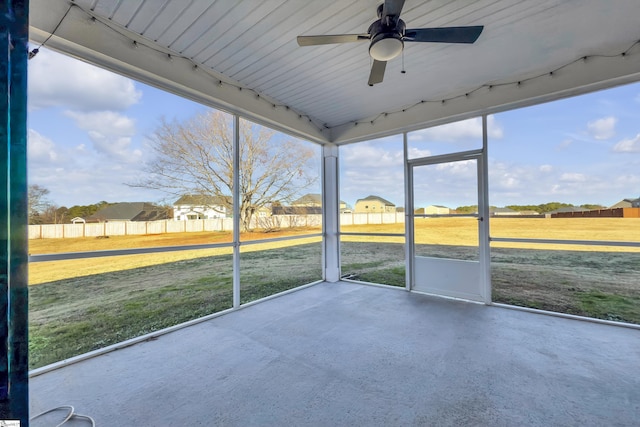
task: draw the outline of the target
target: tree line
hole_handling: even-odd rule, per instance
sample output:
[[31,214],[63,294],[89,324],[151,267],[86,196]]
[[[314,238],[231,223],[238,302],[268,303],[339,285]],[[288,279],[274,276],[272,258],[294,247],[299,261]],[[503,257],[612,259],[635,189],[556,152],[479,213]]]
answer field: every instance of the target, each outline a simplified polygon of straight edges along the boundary
[[77,217],[84,218],[92,215],[102,208],[112,204],[106,201],[101,201],[95,204],[83,205],[75,205],[70,207],[62,206],[58,206],[48,198],[50,191],[45,187],[37,184],[29,185],[28,192],[29,211],[28,215],[29,225],[46,224],[55,224],[70,223],[72,219]]
[[[534,211],[543,214],[555,211],[561,208],[568,207],[574,207],[574,205],[560,202],[550,202],[536,205],[507,205],[506,208],[516,211]],[[460,206],[454,209],[460,213],[473,213],[478,211],[478,205],[470,205],[468,206]],[[589,210],[607,209],[605,206],[598,204],[583,204],[578,207]],[[490,206],[490,208],[497,208],[494,206]]]

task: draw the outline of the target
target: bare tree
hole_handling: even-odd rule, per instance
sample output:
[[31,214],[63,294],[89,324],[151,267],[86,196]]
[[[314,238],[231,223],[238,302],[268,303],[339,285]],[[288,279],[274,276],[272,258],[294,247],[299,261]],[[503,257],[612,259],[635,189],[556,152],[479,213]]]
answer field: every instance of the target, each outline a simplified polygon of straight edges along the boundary
[[59,207],[53,204],[49,204],[39,215],[43,224],[62,224],[69,221],[67,210],[68,211],[66,207]]
[[[215,197],[219,200],[224,200],[227,208],[231,209],[231,196],[233,192],[233,130],[230,116],[216,111],[210,111],[182,122],[163,120],[152,139],[156,157],[144,166],[145,177],[130,186],[156,189],[175,196],[190,194]],[[299,195],[301,190],[307,188],[317,180],[317,171],[311,170],[316,153],[312,148],[296,140],[288,139],[272,130],[241,119],[239,152],[240,162],[240,209],[241,229],[245,231],[251,229],[251,219],[256,212],[275,201],[286,202]]]
[[28,186],[28,205],[29,213],[28,211],[29,224],[35,224],[42,223],[41,215],[46,211],[51,204],[47,197],[49,195],[50,191],[46,188],[37,184],[33,184]]

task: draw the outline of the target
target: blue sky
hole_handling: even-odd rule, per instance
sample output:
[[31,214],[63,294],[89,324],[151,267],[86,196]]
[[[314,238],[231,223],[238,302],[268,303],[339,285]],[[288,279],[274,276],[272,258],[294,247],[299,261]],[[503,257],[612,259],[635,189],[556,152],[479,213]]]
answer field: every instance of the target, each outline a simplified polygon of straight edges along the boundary
[[[40,52],[29,64],[29,183],[42,185],[50,190],[50,200],[58,205],[90,204],[100,201],[166,201],[163,194],[129,187],[124,183],[136,181],[142,164],[151,158],[150,137],[162,118],[183,120],[205,110],[203,106],[42,48]],[[511,204],[534,204],[556,201],[579,204],[594,203],[610,205],[626,197],[640,197],[640,84],[633,84],[560,101],[489,116],[490,204],[500,206]],[[402,137],[396,136],[379,140],[349,145],[341,148],[341,199],[352,205],[359,199],[375,193],[402,207],[403,196]],[[462,163],[420,171],[422,186],[416,187],[417,204],[442,204],[453,207],[473,201],[473,165]],[[481,144],[481,119],[471,120],[410,133],[409,140],[411,158],[478,148]]]
[[[556,201],[578,205],[588,203],[610,206],[624,198],[640,197],[640,84],[636,83],[607,90],[489,116],[489,203],[494,206],[537,204]],[[402,168],[402,138],[398,136],[344,147],[341,153],[341,185],[344,193],[351,195],[359,191],[358,198],[373,194],[379,194],[399,206],[403,205]],[[475,164],[461,163],[430,168],[424,167],[417,171],[415,195],[416,207],[437,204],[453,207],[475,203]],[[409,156],[414,158],[481,148],[482,143],[481,120],[477,118],[409,133]],[[367,190],[366,177],[374,177]],[[381,165],[390,173],[381,173]],[[346,201],[356,198],[347,196]]]

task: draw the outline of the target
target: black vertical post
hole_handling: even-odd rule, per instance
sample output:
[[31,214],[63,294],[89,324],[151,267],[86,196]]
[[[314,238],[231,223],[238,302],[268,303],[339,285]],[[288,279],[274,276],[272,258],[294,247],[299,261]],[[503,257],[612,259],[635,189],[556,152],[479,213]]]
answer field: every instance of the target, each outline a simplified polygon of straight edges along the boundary
[[28,210],[26,148],[27,132],[26,122],[27,106],[28,11],[29,0],[3,0],[0,4],[0,108],[0,396],[0,419],[20,420],[22,427],[29,425],[28,372],[28,340],[27,215]]

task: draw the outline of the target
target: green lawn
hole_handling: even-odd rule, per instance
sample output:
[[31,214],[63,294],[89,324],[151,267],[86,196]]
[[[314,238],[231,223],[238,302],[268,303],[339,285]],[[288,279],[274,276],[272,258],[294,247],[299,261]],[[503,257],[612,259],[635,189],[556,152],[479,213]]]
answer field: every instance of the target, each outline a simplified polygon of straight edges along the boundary
[[[35,368],[232,307],[232,255],[218,255],[171,262],[44,283],[30,287],[30,368]],[[494,248],[492,252],[493,301],[548,310],[640,324],[640,284],[637,279],[640,268],[640,253],[567,251]],[[321,279],[321,244],[316,242],[288,247],[241,253],[241,302],[245,303]],[[342,242],[342,272],[357,280],[405,287],[404,245],[399,243],[369,242]],[[474,249],[457,246],[427,245],[419,249],[433,256],[445,257],[455,254],[459,257],[472,257]],[[109,258],[96,258],[92,262],[110,262]]]
[[[213,313],[232,307],[232,255],[222,255],[194,259],[57,281],[30,287],[30,369],[35,368]],[[265,251],[244,253],[241,257],[241,304],[321,279],[321,245],[316,243]],[[109,262],[107,257],[95,262]]]

